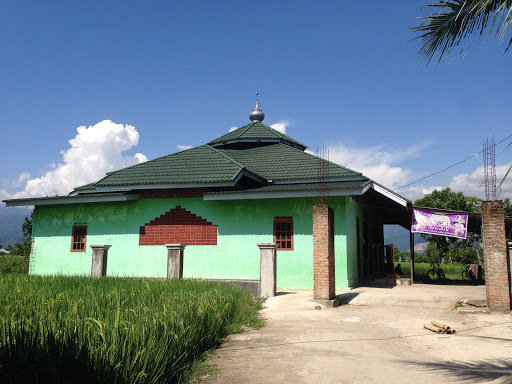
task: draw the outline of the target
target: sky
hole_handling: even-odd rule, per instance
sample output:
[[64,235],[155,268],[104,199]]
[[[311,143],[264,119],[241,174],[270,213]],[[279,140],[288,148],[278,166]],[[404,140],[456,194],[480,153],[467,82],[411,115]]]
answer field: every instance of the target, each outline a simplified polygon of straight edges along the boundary
[[[0,161],[0,199],[64,195],[75,187],[101,179],[107,172],[205,143],[249,122],[248,114],[254,107],[256,90],[260,93],[260,106],[266,116],[264,122],[307,145],[313,153],[326,145],[330,160],[360,172],[414,201],[435,188],[449,187],[473,196],[484,197],[482,154],[476,155],[467,161],[440,174],[403,188],[398,188],[481,152],[484,141],[494,136],[497,142],[511,135],[510,116],[512,53],[505,53],[506,43],[488,36],[472,41],[469,53],[462,58],[450,57],[438,65],[415,61],[418,45],[411,31],[428,0],[369,1],[218,1],[127,1],[47,2],[6,0],[0,6],[0,135],[2,154]],[[496,146],[498,183],[512,162],[512,137]],[[505,182],[499,198],[512,197],[512,180]]]

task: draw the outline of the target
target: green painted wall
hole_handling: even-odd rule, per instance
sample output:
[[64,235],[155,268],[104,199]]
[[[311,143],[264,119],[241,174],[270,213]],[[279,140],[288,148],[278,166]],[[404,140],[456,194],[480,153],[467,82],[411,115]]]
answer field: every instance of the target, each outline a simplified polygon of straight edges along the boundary
[[[273,241],[273,220],[275,216],[292,216],[294,221],[294,251],[277,251],[277,284],[279,288],[313,288],[312,209],[314,198],[296,198],[218,201],[205,201],[199,198],[143,199],[137,201],[51,206],[38,206],[34,215],[33,230],[35,242],[31,274],[90,274],[92,255],[91,245],[112,244],[108,255],[107,274],[117,276],[166,277],[167,250],[165,246],[139,246],[139,228],[143,225],[178,205],[218,226],[218,241],[216,246],[186,246],[184,262],[184,276],[194,278],[259,279],[259,249],[255,243],[269,243]],[[335,236],[336,278],[337,288],[346,288],[357,283],[356,215],[361,213],[359,205],[350,197],[330,197],[330,203],[335,213]],[[70,252],[72,226],[81,224],[87,226],[87,252]]]

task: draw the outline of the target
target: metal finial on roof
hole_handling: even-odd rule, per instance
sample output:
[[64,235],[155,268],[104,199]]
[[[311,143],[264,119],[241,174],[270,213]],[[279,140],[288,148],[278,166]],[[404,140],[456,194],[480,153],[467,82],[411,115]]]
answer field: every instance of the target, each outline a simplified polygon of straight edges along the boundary
[[252,122],[256,121],[260,122],[263,121],[265,116],[263,112],[259,107],[258,101],[259,93],[260,92],[256,92],[256,107],[250,112],[249,117]]

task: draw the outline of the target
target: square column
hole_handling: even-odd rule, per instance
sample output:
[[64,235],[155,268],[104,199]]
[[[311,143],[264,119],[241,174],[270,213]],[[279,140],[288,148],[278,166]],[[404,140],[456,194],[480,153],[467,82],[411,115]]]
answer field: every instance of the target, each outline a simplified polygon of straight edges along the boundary
[[482,216],[482,228],[485,269],[486,296],[488,308],[492,311],[510,311],[510,286],[505,233],[504,214],[503,201],[497,200],[493,201],[484,201],[481,206]]
[[91,277],[102,277],[106,276],[107,266],[108,250],[112,245],[91,245],[93,252],[92,258]]
[[276,248],[277,248],[275,243],[258,243],[257,245],[260,250],[260,297],[272,297],[276,296]]
[[179,243],[177,244],[166,244],[168,252],[167,271],[167,279],[183,279],[183,258],[184,250],[187,245]]
[[314,300],[333,300],[335,297],[335,270],[334,247],[334,212],[332,208],[326,205],[317,205],[313,207],[313,251],[314,273]]

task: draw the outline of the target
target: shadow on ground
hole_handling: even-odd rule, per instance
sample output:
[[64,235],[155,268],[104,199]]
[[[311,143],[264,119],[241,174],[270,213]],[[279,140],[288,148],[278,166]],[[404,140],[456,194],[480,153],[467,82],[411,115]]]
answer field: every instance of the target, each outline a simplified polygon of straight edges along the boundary
[[499,379],[505,379],[499,383],[512,384],[512,359],[496,359],[492,360],[483,360],[472,362],[449,361],[443,362],[416,362],[410,361],[409,364],[416,366],[425,370],[440,372],[455,379],[459,382],[480,382],[485,383]]
[[359,293],[357,292],[347,292],[349,293],[345,293],[337,295],[336,296],[336,297],[339,301],[341,305],[349,304],[353,299],[359,295]]

